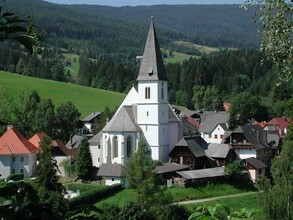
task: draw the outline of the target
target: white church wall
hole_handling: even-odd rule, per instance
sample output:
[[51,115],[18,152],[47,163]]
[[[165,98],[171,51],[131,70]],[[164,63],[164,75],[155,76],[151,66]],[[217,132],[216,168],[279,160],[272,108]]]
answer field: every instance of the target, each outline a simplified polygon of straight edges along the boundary
[[138,94],[135,88],[133,86],[123,101],[118,110],[123,106],[127,106],[131,105],[135,103],[137,103],[138,99]]
[[[138,103],[158,103],[159,98],[158,89],[158,83],[155,81],[143,81],[138,83]],[[145,98],[145,88],[148,87],[150,88],[150,98],[148,99]]]
[[98,167],[100,167],[102,163],[103,159],[102,148],[100,144],[100,146],[98,145],[91,145],[89,146],[90,150],[92,156],[93,166]]

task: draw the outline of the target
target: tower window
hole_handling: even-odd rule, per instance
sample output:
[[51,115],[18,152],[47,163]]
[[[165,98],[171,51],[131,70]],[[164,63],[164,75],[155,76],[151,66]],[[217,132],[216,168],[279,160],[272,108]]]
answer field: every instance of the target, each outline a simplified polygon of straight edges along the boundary
[[161,94],[161,99],[164,99],[164,83],[162,83]]
[[150,99],[150,87],[145,87],[145,99]]
[[149,116],[149,112],[147,110],[146,114],[147,118]]

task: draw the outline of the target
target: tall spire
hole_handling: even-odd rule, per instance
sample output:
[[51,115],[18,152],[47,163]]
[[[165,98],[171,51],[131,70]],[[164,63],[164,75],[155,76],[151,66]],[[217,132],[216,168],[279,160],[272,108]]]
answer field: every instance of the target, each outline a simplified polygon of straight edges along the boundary
[[139,73],[137,80],[160,80],[167,81],[167,78],[163,62],[157,37],[154,25],[153,17],[152,15],[151,20],[150,28],[149,30],[146,42],[142,61]]

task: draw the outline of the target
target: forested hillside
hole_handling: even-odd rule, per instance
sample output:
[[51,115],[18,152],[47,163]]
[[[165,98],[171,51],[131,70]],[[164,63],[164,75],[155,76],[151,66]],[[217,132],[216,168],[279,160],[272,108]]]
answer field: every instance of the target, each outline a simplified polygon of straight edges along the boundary
[[116,7],[77,5],[59,5],[53,4],[39,0],[11,0],[4,4],[4,9],[7,8],[16,12],[19,14],[30,15],[43,32],[45,36],[45,43],[50,46],[54,46],[66,49],[73,53],[82,54],[96,59],[127,63],[134,63],[135,56],[142,54],[145,38],[150,20],[151,15],[155,16],[155,20],[158,31],[161,47],[171,49],[180,52],[184,52],[188,49],[190,53],[199,55],[201,53],[195,49],[186,48],[173,42],[176,40],[187,41],[192,43],[222,47],[250,48],[258,46],[255,27],[251,19],[253,12],[241,9],[236,5],[216,5],[212,6],[194,5],[169,6],[165,5],[158,6],[124,7],[114,8]]

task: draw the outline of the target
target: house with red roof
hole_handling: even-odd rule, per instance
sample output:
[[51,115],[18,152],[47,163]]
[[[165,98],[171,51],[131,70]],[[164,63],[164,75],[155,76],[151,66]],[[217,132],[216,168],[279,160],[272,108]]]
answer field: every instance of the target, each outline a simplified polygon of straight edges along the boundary
[[288,127],[288,124],[290,124],[292,119],[291,118],[279,117],[278,118],[274,118],[268,122],[267,121],[265,128],[264,126],[264,130],[274,131],[278,131],[280,136],[283,138],[286,136]]
[[35,172],[37,165],[37,156],[38,148],[36,147],[30,142],[15,128],[9,128],[0,138],[0,170],[1,178],[7,178],[11,174],[19,173],[23,173],[24,177],[28,177],[32,176]]
[[[57,163],[58,169],[57,175],[65,176],[65,171],[63,165],[63,161],[66,160],[71,160],[77,153],[77,148],[76,151],[67,148],[63,142],[58,139],[54,140],[53,139],[51,145],[52,149],[52,152],[51,150],[54,159],[55,159]],[[39,150],[40,150],[40,143],[44,137],[49,137],[46,133],[42,132],[38,133],[37,133],[30,138],[29,141],[30,142]]]

